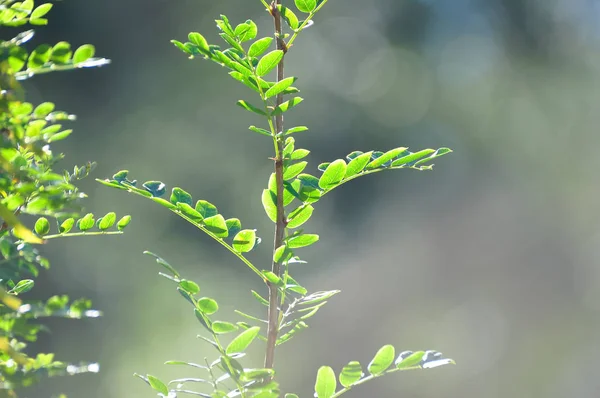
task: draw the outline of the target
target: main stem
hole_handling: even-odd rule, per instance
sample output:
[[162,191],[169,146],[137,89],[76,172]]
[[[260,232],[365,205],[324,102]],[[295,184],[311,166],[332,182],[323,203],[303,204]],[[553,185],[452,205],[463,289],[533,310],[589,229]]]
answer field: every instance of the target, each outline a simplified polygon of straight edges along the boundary
[[[274,164],[277,195],[276,205],[277,211],[277,215],[274,239],[274,247],[273,252],[283,244],[286,226],[283,201],[283,151],[284,143],[281,135],[274,138],[276,140]],[[265,368],[273,369],[274,361],[275,348],[278,335],[279,311],[279,293],[276,285],[268,282],[269,296],[268,323],[266,355],[265,356]],[[281,2],[281,0],[273,0],[270,6],[270,12],[274,19],[276,45],[276,49],[286,52],[286,47],[282,37],[281,16],[277,7]],[[283,132],[283,115],[278,113],[275,117],[276,134]],[[284,59],[282,58],[277,67],[277,82],[283,80],[284,76]],[[280,265],[282,265],[273,259],[272,268],[272,272],[279,277],[281,272]],[[276,96],[276,107],[283,103],[283,94],[281,93]]]

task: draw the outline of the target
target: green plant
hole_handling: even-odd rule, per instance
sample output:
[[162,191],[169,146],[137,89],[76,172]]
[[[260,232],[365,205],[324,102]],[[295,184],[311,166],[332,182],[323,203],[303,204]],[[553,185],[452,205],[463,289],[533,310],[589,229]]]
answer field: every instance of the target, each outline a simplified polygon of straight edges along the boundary
[[[275,225],[274,244],[270,270],[260,270],[246,255],[258,242],[255,229],[243,229],[239,218],[224,218],[214,205],[202,199],[193,204],[192,195],[180,188],[173,188],[169,200],[160,198],[166,193],[165,183],[151,180],[136,188],[136,181],[129,180],[128,171],[120,171],[110,179],[99,181],[105,185],[142,196],[167,208],[193,225],[218,242],[265,282],[268,288],[268,298],[252,290],[252,296],[267,308],[266,319],[236,311],[245,320],[236,323],[224,322],[215,317],[219,305],[213,298],[199,296],[200,288],[198,284],[181,276],[167,261],[148,251],[168,272],[160,274],[175,283],[177,291],[190,303],[197,318],[209,335],[200,337],[215,348],[217,359],[203,364],[173,361],[167,363],[173,365],[184,365],[205,371],[205,378],[181,378],[166,383],[151,375],[136,375],[144,380],[161,396],[174,397],[181,393],[210,397],[279,397],[281,393],[274,379],[274,360],[276,347],[288,341],[307,326],[306,322],[339,290],[311,293],[291,276],[292,267],[302,262],[296,252],[319,241],[319,235],[304,232],[301,227],[312,217],[315,204],[331,191],[356,178],[386,170],[404,169],[431,170],[431,161],[450,152],[449,148],[429,149],[413,152],[403,147],[385,151],[352,152],[346,158],[319,165],[320,177],[305,173],[307,150],[296,148],[292,135],[308,130],[304,125],[284,129],[283,115],[302,102],[295,85],[296,77],[284,77],[284,58],[301,32],[311,24],[316,13],[326,4],[327,0],[295,0],[295,7],[305,19],[299,19],[296,13],[278,0],[270,4],[261,0],[268,13],[274,18],[275,36],[257,39],[258,26],[250,19],[234,27],[224,15],[216,21],[221,37],[228,45],[226,49],[210,44],[201,33],[191,32],[187,42],[173,41],[174,45],[190,57],[208,59],[228,69],[230,76],[244,84],[261,99],[256,105],[243,99],[236,102],[240,107],[261,117],[265,121],[266,128],[250,126],[251,131],[268,138],[274,146],[274,169],[262,194],[262,203],[267,215]],[[338,390],[336,375],[332,368],[325,366],[318,369],[315,391],[318,398],[337,397],[357,385],[386,374],[401,370],[432,367],[452,363],[435,351],[406,351],[396,355],[393,345],[385,345],[376,354],[368,367],[366,377],[359,362],[351,362],[340,371]],[[266,346],[264,366],[244,367],[240,361],[247,348],[256,339],[264,340]],[[290,32],[284,32],[282,21],[286,22]],[[205,384],[198,390],[187,385]],[[275,71],[275,80],[266,78]],[[259,325],[267,324],[266,334]],[[296,394],[285,394],[291,398]]]
[[[73,130],[63,128],[62,123],[75,120],[75,116],[55,109],[54,103],[45,102],[36,106],[24,100],[24,93],[19,81],[49,72],[104,65],[110,62],[103,58],[94,58],[94,47],[86,43],[73,51],[69,43],[61,42],[53,45],[41,44],[28,53],[24,45],[34,36],[34,30],[24,30],[9,40],[0,40],[0,366],[0,388],[3,396],[16,396],[15,389],[33,384],[42,376],[68,375],[99,371],[96,363],[69,364],[55,360],[53,353],[40,353],[31,357],[24,352],[27,343],[36,341],[38,334],[47,329],[38,319],[52,316],[69,318],[98,317],[100,312],[92,309],[90,301],[85,299],[70,301],[67,295],[56,295],[44,301],[28,300],[23,295],[32,289],[40,270],[49,268],[49,261],[40,255],[35,246],[56,238],[88,235],[119,234],[129,221],[129,215],[118,221],[112,212],[97,220],[91,213],[79,218],[81,199],[86,196],[73,184],[88,175],[96,164],[90,162],[69,172],[57,173],[54,168],[64,155],[51,152],[52,144],[69,136]],[[48,3],[35,7],[33,1],[0,0],[0,27],[17,27],[26,24],[47,25],[46,15],[53,6]],[[25,226],[28,222],[34,225],[33,230]],[[52,231],[52,224],[56,224],[56,231]]]

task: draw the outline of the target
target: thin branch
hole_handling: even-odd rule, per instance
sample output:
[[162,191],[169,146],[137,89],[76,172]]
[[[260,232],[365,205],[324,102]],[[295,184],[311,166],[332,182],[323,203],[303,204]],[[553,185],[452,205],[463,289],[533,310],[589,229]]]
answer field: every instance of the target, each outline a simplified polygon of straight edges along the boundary
[[[277,197],[276,205],[277,213],[276,224],[274,238],[274,247],[273,252],[282,245],[285,233],[286,225],[286,220],[284,212],[283,197],[283,150],[284,142],[282,137],[274,136],[275,146],[275,155],[274,162]],[[279,316],[279,292],[277,286],[268,282],[269,294],[268,325],[266,354],[265,357],[265,368],[273,369],[276,341],[277,343]],[[276,48],[285,53],[287,48],[282,38],[282,31],[281,16],[277,6],[281,4],[281,0],[274,0],[270,6],[270,12],[273,17],[274,21]],[[277,76],[276,83],[284,79],[284,58],[282,58],[277,67]],[[275,116],[275,126],[277,134],[283,132],[283,115],[279,114]],[[279,277],[281,264],[273,259],[272,268],[272,272]],[[283,93],[279,93],[276,97],[276,107],[283,103]]]

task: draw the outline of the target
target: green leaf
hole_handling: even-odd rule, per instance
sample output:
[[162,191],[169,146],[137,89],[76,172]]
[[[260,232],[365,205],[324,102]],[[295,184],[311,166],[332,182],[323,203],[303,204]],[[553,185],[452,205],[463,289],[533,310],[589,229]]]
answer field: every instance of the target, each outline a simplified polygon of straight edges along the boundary
[[202,215],[188,204],[186,203],[179,202],[178,204],[177,202],[177,208],[180,212],[183,215],[190,219],[193,223],[198,224],[202,223],[203,219]]
[[197,304],[197,308],[205,314],[208,315],[214,314],[218,309],[218,304],[214,299],[206,297],[203,297],[198,300]]
[[159,379],[154,376],[147,374],[147,379],[151,387],[156,391],[166,396],[169,392],[168,388],[165,383],[164,383]]
[[339,379],[340,383],[343,387],[348,387],[352,385],[359,380],[360,380],[363,375],[362,369],[360,363],[357,361],[352,361],[345,365],[339,375]]
[[95,48],[93,45],[89,44],[85,44],[85,45],[80,46],[75,52],[73,56],[73,64],[78,64],[86,61],[94,56],[95,52]]
[[180,188],[176,187],[172,188],[172,193],[170,197],[170,201],[172,204],[183,203],[190,205],[192,204],[192,196],[187,192]]
[[222,20],[216,20],[217,25],[219,29],[223,31],[225,33],[231,36],[234,36],[234,32],[232,27],[229,22],[228,18],[224,15],[220,15],[221,19]]
[[286,112],[290,109],[296,106],[302,102],[303,98],[299,97],[295,97],[290,100],[284,102],[278,106],[271,112],[271,116],[275,116]]
[[289,129],[284,132],[284,135],[287,135],[299,132],[307,131],[308,129],[308,127],[304,126],[298,126]]
[[291,393],[286,393],[284,398],[299,398],[298,395]]
[[226,219],[226,224],[228,231],[228,236],[233,236],[234,238],[236,234],[241,231],[241,221],[236,218]]
[[45,118],[51,112],[55,109],[55,105],[53,103],[49,102],[45,102],[40,104],[35,108],[32,115],[38,118]]
[[270,46],[272,42],[273,38],[271,37],[266,37],[258,40],[253,43],[249,48],[248,52],[248,56],[253,57],[257,57],[263,54]]
[[224,334],[232,332],[238,330],[238,326],[234,324],[228,322],[222,321],[214,321],[212,324],[212,329],[215,334]]
[[382,166],[387,163],[399,155],[405,152],[407,148],[401,147],[390,150],[376,159],[367,164],[366,169],[369,170],[375,169]]
[[269,304],[268,300],[267,300],[260,295],[260,294],[253,290],[251,290],[251,292],[254,298],[260,303],[266,306],[270,305]]
[[62,233],[67,233],[71,230],[75,223],[75,220],[72,218],[68,218],[62,222],[59,228],[59,232]]
[[70,43],[62,41],[54,45],[52,49],[51,61],[60,64],[66,64],[71,58],[72,54],[71,47]]
[[246,229],[241,231],[235,235],[233,242],[233,247],[237,252],[241,253],[248,252],[252,250],[255,244],[256,240],[256,234],[255,230]]
[[369,362],[368,369],[369,373],[373,375],[377,375],[382,373],[394,362],[395,356],[395,348],[391,345],[385,345],[379,349],[370,363]]
[[327,190],[332,188],[338,185],[342,180],[346,174],[347,166],[343,159],[338,159],[331,163],[326,169],[322,175],[319,180],[319,185],[322,189]]
[[259,108],[243,100],[237,100],[237,105],[251,112],[261,115],[266,116],[266,112]]
[[397,167],[405,165],[416,161],[435,152],[435,150],[431,149],[425,149],[420,151],[419,151],[397,159],[392,162],[392,167]]
[[259,76],[263,76],[267,74],[275,68],[279,63],[282,59],[284,54],[282,50],[273,50],[262,57],[259,61],[256,67],[256,74]]
[[204,219],[205,227],[206,229],[214,234],[220,238],[224,238],[228,236],[228,230],[227,225],[223,216],[219,214],[209,217]]
[[331,367],[327,366],[321,366],[318,371],[315,386],[315,392],[317,398],[329,398],[334,395],[337,387],[337,383],[335,373]]
[[44,217],[42,217],[37,220],[35,224],[34,229],[37,234],[41,236],[46,235],[49,233],[50,229],[50,225],[48,219]]
[[193,53],[191,49],[186,46],[181,42],[177,40],[171,40],[172,45],[173,44],[183,52],[187,54],[192,55]]
[[194,308],[194,313],[196,317],[200,322],[208,331],[212,331],[212,328],[211,323],[207,316],[201,311],[197,308]]
[[127,215],[123,217],[118,221],[117,226],[118,230],[120,231],[124,230],[124,228],[128,226],[131,220],[131,216],[129,215]]
[[269,189],[264,189],[262,195],[261,200],[266,213],[273,222],[277,222],[277,217],[276,196]]
[[294,178],[299,174],[305,169],[307,165],[307,164],[306,160],[301,162],[295,163],[286,167],[285,168],[283,175],[283,180],[288,181]]
[[281,15],[285,21],[292,30],[296,30],[299,26],[299,22],[298,18],[293,11],[286,7],[281,5],[277,6],[279,10]]
[[62,140],[66,138],[71,134],[73,130],[72,129],[68,129],[55,134],[50,137],[47,141],[50,143],[56,142]]
[[407,356],[403,356],[401,353],[395,363],[397,369],[402,369],[411,368],[419,365],[425,353],[424,351],[417,351]]
[[195,282],[188,280],[183,279],[179,283],[179,287],[189,293],[193,295],[198,294],[200,290],[200,287]]
[[30,16],[30,19],[37,19],[41,18],[49,12],[53,6],[53,4],[47,3],[39,6],[34,9]]
[[255,127],[256,126],[250,126],[249,128],[250,130],[266,136],[271,137],[272,137],[271,133],[268,131],[264,129]]
[[426,158],[420,160],[414,163],[414,166],[419,166],[432,160],[439,157],[452,152],[452,150],[448,148],[440,148],[437,150],[432,154]]
[[238,37],[241,42],[252,40],[256,37],[258,30],[256,24],[251,20],[247,20],[246,22],[237,26],[234,31],[235,36]]
[[38,68],[42,66],[49,61],[51,54],[51,46],[43,44],[37,47],[36,47],[34,51],[30,54],[27,65],[29,69],[33,69]]
[[271,271],[263,271],[264,278],[269,282],[274,285],[281,287],[283,286],[283,282],[280,277]]
[[371,158],[372,152],[368,152],[360,155],[354,158],[348,163],[345,174],[345,178],[349,178],[361,172],[365,167]]
[[104,231],[110,228],[115,224],[116,220],[116,214],[113,212],[109,212],[104,216],[98,226],[100,230]]
[[93,227],[95,222],[94,217],[92,213],[88,213],[82,218],[78,221],[78,227],[81,231],[85,232]]
[[11,293],[18,294],[24,293],[30,291],[34,286],[34,281],[30,279],[26,279],[24,280],[20,280],[10,291]]
[[301,234],[288,238],[287,242],[287,246],[291,249],[305,247],[311,245],[315,243],[319,240],[319,236],[315,234]]
[[218,214],[218,210],[216,206],[209,202],[204,200],[198,200],[196,203],[195,210],[199,212],[204,218],[206,218],[214,216]]
[[297,79],[296,77],[289,77],[280,81],[275,84],[265,92],[265,98],[269,98],[274,96],[284,91],[294,83]]
[[298,227],[304,224],[312,215],[314,208],[310,205],[302,205],[288,215],[288,219],[287,228],[293,229]]
[[305,149],[297,149],[290,155],[290,159],[293,160],[298,160],[302,159],[310,154],[310,151]]
[[246,349],[258,335],[260,328],[255,326],[248,329],[243,332],[233,339],[227,347],[225,352],[229,355],[236,353],[244,352]]
[[207,55],[210,54],[210,51],[208,43],[206,39],[200,33],[196,32],[191,32],[188,36],[189,41],[198,47],[199,50],[203,53]]
[[143,184],[142,183],[142,187],[152,194],[153,197],[159,197],[163,195],[166,191],[166,187],[164,183],[159,181],[148,181]]

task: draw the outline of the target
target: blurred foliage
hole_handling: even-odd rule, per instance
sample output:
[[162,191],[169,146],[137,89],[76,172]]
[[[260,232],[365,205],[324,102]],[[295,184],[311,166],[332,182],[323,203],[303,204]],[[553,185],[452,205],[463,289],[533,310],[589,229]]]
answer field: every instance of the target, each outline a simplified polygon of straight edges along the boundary
[[[17,396],[14,390],[34,384],[43,376],[71,375],[98,371],[98,363],[82,363],[74,364],[56,360],[53,353],[33,353],[26,349],[28,343],[38,341],[39,333],[49,331],[40,319],[48,317],[79,318],[94,318],[100,316],[100,312],[92,309],[90,301],[85,299],[71,301],[67,295],[55,295],[46,300],[31,300],[27,295],[34,287],[40,271],[49,269],[49,261],[39,253],[35,245],[43,244],[54,238],[119,233],[129,222],[128,215],[120,220],[116,229],[116,214],[111,212],[96,221],[91,213],[79,219],[80,200],[86,196],[73,184],[93,171],[96,163],[90,162],[80,167],[75,166],[73,171],[56,172],[55,167],[64,155],[52,153],[51,144],[69,137],[72,130],[63,128],[62,123],[74,120],[75,116],[55,109],[54,103],[46,102],[36,105],[25,101],[24,92],[19,82],[39,74],[107,64],[107,59],[93,58],[95,48],[88,44],[78,48],[73,52],[69,43],[61,42],[54,45],[42,44],[29,53],[24,46],[34,35],[34,30],[26,30],[16,34],[12,39],[0,41],[0,299],[0,387],[9,397]],[[43,25],[47,23],[46,15],[53,6],[49,3],[34,6],[34,1],[0,0],[0,27],[18,27],[25,24]],[[32,228],[25,226],[33,219],[27,216],[36,216]],[[52,224],[56,225],[56,233],[52,234]],[[96,223],[98,231],[90,231]],[[74,226],[79,232],[70,232]]]

